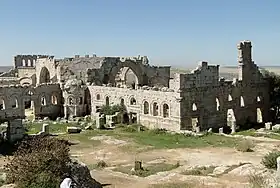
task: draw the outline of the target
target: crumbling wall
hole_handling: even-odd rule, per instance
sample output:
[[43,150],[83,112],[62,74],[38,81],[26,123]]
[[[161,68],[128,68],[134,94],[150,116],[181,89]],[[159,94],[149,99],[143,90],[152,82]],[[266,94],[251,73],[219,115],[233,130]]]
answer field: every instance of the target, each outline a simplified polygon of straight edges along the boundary
[[56,67],[57,69],[56,63],[54,57],[55,56],[49,56],[45,57],[39,57],[36,62],[36,80],[37,84],[46,83],[53,83],[57,82],[57,72]]
[[[175,80],[179,81],[179,84],[174,84],[172,88],[182,90],[181,96],[183,98],[181,107],[182,123],[182,129],[194,129],[194,127],[199,126],[203,130],[210,128],[217,128],[229,125],[229,116],[232,116],[236,125],[243,126],[249,123],[262,123],[258,121],[260,119],[264,122],[269,121],[269,105],[268,84],[262,77],[257,67],[252,60],[247,59],[252,56],[247,54],[239,63],[241,64],[240,80],[236,79],[233,81],[225,81],[224,79],[218,80],[219,66],[210,66],[204,61],[200,66],[190,74],[176,75]],[[246,51],[239,54],[249,53],[247,48]]]
[[92,86],[88,86],[91,95],[92,115],[95,116],[97,108],[107,104],[111,105],[122,104],[125,106],[128,113],[133,113],[137,114],[137,122],[142,124],[150,128],[164,128],[170,130],[180,130],[180,94],[173,91],[168,91],[152,90],[152,88],[147,87],[143,87],[137,90],[131,89],[127,89],[114,87]]
[[34,101],[34,105],[35,109],[34,113],[35,117],[46,117],[53,118],[53,119],[59,116],[61,116],[62,112],[62,103],[63,105],[62,96],[62,92],[59,84],[41,84],[36,87],[35,87],[33,91],[33,95],[31,97],[32,101]]

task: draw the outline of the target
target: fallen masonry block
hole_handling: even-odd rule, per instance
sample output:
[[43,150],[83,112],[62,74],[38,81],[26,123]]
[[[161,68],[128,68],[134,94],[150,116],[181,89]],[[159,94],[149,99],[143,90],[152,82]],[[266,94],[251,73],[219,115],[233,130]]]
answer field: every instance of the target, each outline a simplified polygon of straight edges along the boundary
[[67,133],[71,134],[74,133],[79,133],[83,130],[81,128],[77,127],[67,127]]

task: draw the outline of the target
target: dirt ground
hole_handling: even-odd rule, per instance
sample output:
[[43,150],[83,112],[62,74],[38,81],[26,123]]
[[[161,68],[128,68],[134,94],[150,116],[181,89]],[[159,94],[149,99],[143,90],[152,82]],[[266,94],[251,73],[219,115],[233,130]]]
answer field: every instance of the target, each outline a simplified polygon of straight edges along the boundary
[[[101,144],[96,147],[79,149],[79,146],[72,147],[71,154],[89,166],[96,163],[101,160],[105,161],[108,167],[101,169],[92,169],[92,175],[96,180],[105,184],[112,184],[108,186],[108,188],[144,188],[149,187],[153,184],[157,184],[185,182],[187,183],[191,182],[196,184],[196,187],[248,187],[248,177],[253,170],[261,172],[265,171],[264,168],[260,163],[263,156],[270,151],[277,148],[280,144],[279,140],[265,139],[258,138],[258,142],[254,148],[254,152],[239,152],[232,148],[216,148],[188,149],[172,149],[148,150],[140,152],[136,152],[132,150],[127,150],[124,148],[132,143],[122,140],[118,140],[112,137],[104,136],[92,137],[93,140],[100,140]],[[139,160],[143,162],[143,166],[158,163],[165,163],[174,164],[179,161],[180,167],[177,168],[170,171],[162,172],[144,178],[113,171],[112,169],[117,166],[133,165],[135,160]],[[182,175],[182,172],[198,166],[217,166],[219,168],[233,166],[236,165],[236,168],[232,168],[229,172],[223,174],[217,177],[213,176],[204,176]]]

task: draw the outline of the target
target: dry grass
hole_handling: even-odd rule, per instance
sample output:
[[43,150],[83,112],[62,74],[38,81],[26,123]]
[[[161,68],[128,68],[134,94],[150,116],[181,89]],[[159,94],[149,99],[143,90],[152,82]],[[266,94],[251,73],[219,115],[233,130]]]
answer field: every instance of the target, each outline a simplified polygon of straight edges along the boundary
[[209,174],[213,173],[213,172],[216,167],[214,166],[205,166],[201,167],[197,167],[189,170],[187,170],[181,174],[186,175],[190,175],[203,176],[207,176]]

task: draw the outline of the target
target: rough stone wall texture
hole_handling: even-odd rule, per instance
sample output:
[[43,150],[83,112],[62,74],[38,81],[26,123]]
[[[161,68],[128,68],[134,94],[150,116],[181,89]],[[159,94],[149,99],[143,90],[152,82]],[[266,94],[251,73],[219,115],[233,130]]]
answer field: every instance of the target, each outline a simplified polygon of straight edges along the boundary
[[[256,123],[257,121],[257,112],[262,114],[262,121],[264,122],[269,120],[269,104],[268,85],[261,75],[257,67],[252,60],[250,55],[245,53],[252,53],[247,48],[245,52],[238,52],[246,58],[239,57],[240,71],[239,80],[231,81],[219,80],[218,70],[219,66],[209,66],[204,61],[201,66],[190,74],[176,75],[175,78],[180,84],[174,85],[175,89],[179,89],[182,91],[181,95],[183,99],[182,102],[181,114],[184,127],[181,129],[191,129],[195,126],[192,122],[193,119],[197,118],[198,124],[202,130],[212,127],[214,128],[218,127],[222,127],[228,124],[227,120],[229,109],[233,110],[232,114],[236,120],[236,125],[242,125],[247,122]],[[246,45],[250,46],[249,42],[245,42]],[[193,106],[195,106],[196,110],[193,110]]]
[[53,56],[46,56],[48,57],[39,58],[37,59],[36,64],[36,80],[37,84],[46,83],[50,82],[55,83],[57,82],[57,69],[56,71],[57,66],[55,60]]
[[[130,89],[113,87],[93,86],[88,86],[91,96],[92,111],[92,115],[95,117],[96,107],[100,107],[104,105],[109,102],[110,106],[111,105],[121,104],[122,99],[128,113],[137,113],[137,122],[142,124],[150,128],[165,128],[169,130],[180,130],[180,103],[178,99],[180,99],[180,93],[172,92],[155,91],[149,90],[140,89],[136,90]],[[167,112],[166,117],[164,117],[164,103],[168,106],[166,110]],[[144,110],[146,104],[148,106],[147,111]]]

